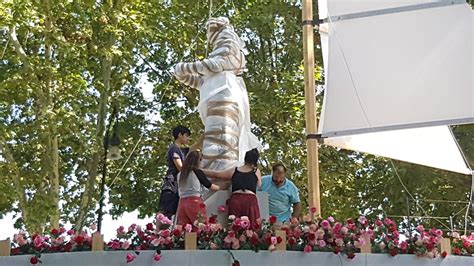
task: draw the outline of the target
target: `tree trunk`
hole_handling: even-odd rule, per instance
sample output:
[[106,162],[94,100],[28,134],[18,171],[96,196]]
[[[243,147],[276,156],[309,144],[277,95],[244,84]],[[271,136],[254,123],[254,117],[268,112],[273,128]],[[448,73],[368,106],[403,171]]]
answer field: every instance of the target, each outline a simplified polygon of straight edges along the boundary
[[102,60],[102,79],[104,87],[100,94],[99,110],[96,134],[96,142],[93,155],[91,159],[88,163],[88,176],[86,185],[82,196],[78,219],[76,223],[76,230],[80,231],[83,227],[92,204],[95,183],[98,172],[98,168],[102,147],[105,128],[105,122],[107,114],[107,107],[109,98],[111,73],[112,59],[113,58],[107,57]]
[[[50,224],[52,228],[59,228],[60,213],[59,206],[59,147],[56,122],[55,117],[47,116],[49,124],[48,130],[46,133],[47,149],[46,158],[50,163],[48,177],[49,175],[49,192],[54,210],[51,211]],[[52,44],[51,37],[53,22],[49,0],[44,0],[43,3],[46,9],[45,24],[45,58],[48,66],[52,66]],[[54,110],[54,104],[53,100],[54,90],[51,75],[48,75],[46,79],[46,88],[44,97],[46,101],[44,108],[47,110]]]

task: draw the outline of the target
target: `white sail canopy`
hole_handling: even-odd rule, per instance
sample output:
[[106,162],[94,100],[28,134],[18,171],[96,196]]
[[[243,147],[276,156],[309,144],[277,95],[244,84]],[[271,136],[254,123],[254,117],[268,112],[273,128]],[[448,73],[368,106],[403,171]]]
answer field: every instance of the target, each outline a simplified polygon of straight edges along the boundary
[[471,173],[465,162],[463,157],[454,139],[448,126],[437,126],[412,129],[397,130],[336,137],[325,139],[324,143],[336,147],[368,153],[381,156],[418,164],[460,173],[467,174]]
[[471,173],[447,125],[474,123],[474,106],[473,35],[474,21],[472,9],[464,0],[401,0],[397,1],[379,0],[329,0],[318,1],[320,18],[324,22],[320,27],[326,82],[326,87],[319,128],[319,132],[325,139],[325,143],[338,147],[365,152],[466,174]]
[[395,4],[401,2],[405,4],[424,1],[391,1],[375,0],[367,1],[329,0],[328,5],[328,38],[326,46],[328,47],[326,70],[327,89],[325,93],[325,103],[321,117],[320,132],[324,136],[339,135],[425,126],[469,123],[474,122],[474,106],[472,56],[472,10],[466,3],[441,6],[416,10],[377,15],[373,13],[359,13],[364,11],[379,10],[387,5],[392,11]]

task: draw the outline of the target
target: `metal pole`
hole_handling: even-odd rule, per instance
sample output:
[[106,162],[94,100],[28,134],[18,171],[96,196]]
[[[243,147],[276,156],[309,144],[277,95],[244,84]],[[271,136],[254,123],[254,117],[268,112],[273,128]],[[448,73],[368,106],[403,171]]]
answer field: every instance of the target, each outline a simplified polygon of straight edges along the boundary
[[98,215],[97,228],[98,232],[101,232],[101,227],[103,215],[103,211],[105,194],[105,186],[107,171],[107,158],[109,142],[109,129],[107,129],[104,139],[104,153],[102,171],[101,181],[100,192],[99,204]]

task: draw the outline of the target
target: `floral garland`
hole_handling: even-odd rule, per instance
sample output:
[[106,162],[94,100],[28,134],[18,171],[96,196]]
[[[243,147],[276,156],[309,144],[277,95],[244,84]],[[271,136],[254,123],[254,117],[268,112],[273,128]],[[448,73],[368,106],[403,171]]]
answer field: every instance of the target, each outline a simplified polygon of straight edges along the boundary
[[[372,224],[363,215],[357,219],[348,219],[344,222],[336,221],[332,216],[326,219],[314,218],[315,210],[311,209],[309,214],[305,215],[301,221],[294,220],[289,224],[278,226],[276,222],[276,217],[272,216],[267,221],[260,219],[254,224],[246,217],[228,216],[227,222],[224,226],[216,222],[218,217],[213,216],[205,223],[201,217],[192,225],[188,224],[184,226],[172,226],[172,221],[162,214],[158,214],[154,223],[149,223],[144,227],[133,224],[126,229],[122,226],[117,229],[117,237],[105,244],[104,250],[131,250],[124,259],[129,264],[139,255],[141,250],[155,250],[154,259],[157,262],[161,260],[161,250],[175,250],[184,249],[185,232],[195,232],[197,236],[197,245],[200,250],[228,250],[233,258],[233,265],[241,265],[230,250],[252,250],[256,252],[260,250],[276,251],[276,246],[284,240],[275,234],[275,229],[285,230],[287,236],[286,243],[287,250],[310,252],[315,251],[321,251],[345,254],[349,259],[353,259],[370,238],[372,253],[387,253],[393,256],[400,254],[415,254],[426,258],[446,257],[448,252],[439,250],[443,232],[438,229],[431,229],[427,230],[421,225],[417,226],[417,231],[411,236],[404,236],[402,241],[397,224],[388,218],[375,220]],[[30,259],[31,264],[41,263],[41,254],[48,253],[84,251],[90,251],[92,246],[92,233],[97,229],[93,226],[87,230],[80,232],[67,230],[63,227],[51,230],[49,235],[34,234],[30,238],[24,231],[14,235],[11,251],[11,255],[34,254]],[[474,233],[469,236],[462,236],[456,232],[452,232],[449,236],[452,242],[451,254],[470,256],[474,255]]]

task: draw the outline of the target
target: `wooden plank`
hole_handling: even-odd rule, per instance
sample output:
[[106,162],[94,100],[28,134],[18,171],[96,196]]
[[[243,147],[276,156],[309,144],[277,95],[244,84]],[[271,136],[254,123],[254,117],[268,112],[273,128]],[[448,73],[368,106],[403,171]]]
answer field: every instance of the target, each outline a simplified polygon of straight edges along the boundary
[[366,234],[365,234],[360,237],[364,240],[364,245],[362,245],[361,249],[361,253],[363,253],[370,254],[372,250],[371,247],[371,243],[370,236]]
[[197,250],[197,233],[195,232],[186,232],[185,235],[185,250]]
[[282,251],[286,251],[286,231],[284,230],[275,230],[275,236],[277,237],[281,237],[282,241],[278,244],[276,246],[276,250]]
[[449,238],[442,238],[441,243],[441,253],[444,252],[448,253],[447,254],[447,255],[451,255],[451,242]]
[[11,242],[9,238],[8,239],[0,241],[0,256],[10,256],[11,246]]
[[98,232],[97,232],[92,235],[92,251],[104,251],[104,241],[103,238],[105,237]]

